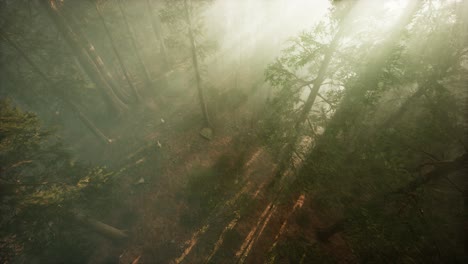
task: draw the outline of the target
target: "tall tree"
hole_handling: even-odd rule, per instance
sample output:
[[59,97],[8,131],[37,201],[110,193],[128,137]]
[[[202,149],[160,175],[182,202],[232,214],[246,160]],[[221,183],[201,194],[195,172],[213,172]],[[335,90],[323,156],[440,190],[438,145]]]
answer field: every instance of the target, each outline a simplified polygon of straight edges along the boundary
[[196,45],[193,32],[192,25],[189,8],[187,1],[188,0],[184,0],[185,17],[188,28],[188,35],[190,43],[192,60],[195,76],[196,81],[196,85],[198,93],[200,106],[203,114],[204,121],[204,125],[211,128],[211,124],[208,112],[204,94],[204,88],[203,90],[199,66],[199,62],[197,56]]
[[126,105],[118,98],[108,81],[107,76],[103,76],[103,69],[104,65],[100,57],[92,57],[87,50],[94,51],[94,46],[89,46],[87,47],[80,43],[80,38],[77,34],[71,27],[61,12],[60,7],[58,2],[54,0],[41,0],[40,2],[47,12],[57,28],[67,42],[82,67],[91,80],[95,83],[96,87],[102,94],[103,98],[107,103],[108,107],[115,113],[120,114],[126,109]]
[[130,39],[132,45],[133,51],[137,58],[139,64],[143,72],[144,77],[147,88],[152,86],[151,76],[145,63],[144,62],[140,53],[140,49],[138,47],[134,32],[129,22],[125,11],[123,7],[122,6],[121,0],[117,0],[117,4],[120,12],[123,18],[124,23]]
[[81,28],[75,18],[72,11],[67,13],[63,12],[64,16],[69,24],[71,29],[75,32],[81,45],[87,48],[86,50],[93,62],[97,67],[98,70],[104,78],[118,98],[127,105],[129,102],[129,95],[121,86],[113,76],[105,64],[102,58],[95,48],[93,44],[86,35]]
[[166,46],[163,35],[162,34],[162,30],[161,21],[159,15],[156,10],[155,10],[151,0],[146,0],[146,3],[148,7],[150,15],[152,29],[157,41],[159,42],[160,53],[162,57],[163,72],[169,71],[168,70],[170,66],[169,63],[169,59]]
[[390,33],[385,37],[385,41],[379,45],[371,52],[373,58],[362,71],[357,73],[357,79],[350,85],[346,87],[344,96],[332,118],[326,128],[326,134],[331,134],[336,136],[341,131],[345,133],[344,129],[348,126],[358,125],[359,120],[365,112],[364,110],[366,105],[365,101],[369,95],[369,92],[378,88],[378,84],[381,79],[383,70],[384,70],[396,46],[407,26],[411,23],[418,11],[422,8],[423,0],[416,0],[414,1],[409,1],[398,21]]
[[[291,86],[295,86],[296,94],[301,92],[304,87],[311,89],[307,98],[299,110],[297,116],[292,122],[293,126],[292,133],[284,146],[278,159],[280,164],[278,171],[278,176],[282,175],[285,169],[287,168],[302,135],[302,129],[303,125],[308,119],[312,108],[319,94],[320,89],[323,85],[326,79],[330,77],[329,68],[334,55],[342,38],[344,37],[347,30],[347,24],[351,22],[346,17],[351,11],[354,3],[347,2],[339,6],[340,15],[337,10],[334,19],[330,21],[330,31],[325,33],[334,35],[328,44],[320,44],[309,35],[303,34],[295,43],[290,50],[295,52],[296,46],[302,50],[300,57],[292,68],[302,67],[311,60],[316,58],[317,53],[323,53],[323,58],[314,64],[318,69],[311,81],[305,80],[301,78],[295,73],[288,70],[287,64],[296,59],[279,59],[276,64],[272,65],[267,71],[267,79],[274,84],[278,84],[277,79],[283,79],[280,82],[287,91]],[[309,47],[310,42],[317,46],[313,49]],[[275,74],[281,75],[284,77],[272,76],[270,70]],[[291,58],[296,56],[292,51]]]
[[[433,214],[441,213],[438,208],[424,207],[422,200],[429,198],[431,202],[440,198],[440,190],[445,188],[444,197],[460,192],[457,198],[464,197],[457,185],[464,177],[462,170],[467,158],[463,145],[466,121],[460,108],[464,99],[460,96],[466,68],[467,57],[462,55],[465,48],[449,33],[459,36],[462,31],[456,28],[456,20],[448,22],[445,18],[456,12],[443,13],[444,6],[433,9],[419,2],[404,12],[403,19],[398,23],[388,38],[372,51],[369,62],[365,61],[363,69],[346,84],[344,96],[335,116],[331,116],[331,124],[320,138],[320,144],[308,155],[303,168],[299,173],[299,182],[327,204],[321,204],[325,213],[341,219],[344,214],[348,220],[338,222],[319,234],[324,239],[346,228],[344,236],[352,238],[355,244],[359,235],[377,238],[372,242],[379,246],[355,245],[354,249],[362,246],[365,251],[381,250],[375,253],[360,255],[366,259],[382,254],[382,246],[412,257],[415,249],[425,253],[425,243],[431,244],[437,242],[426,235],[436,231],[438,236],[447,230],[439,227],[442,222],[453,224],[453,218],[445,210],[435,221]],[[408,89],[417,83],[416,92],[402,93],[402,89]],[[453,193],[442,184],[445,180],[453,186]],[[417,192],[430,180],[434,186],[426,186],[424,192]],[[418,230],[413,228],[421,224],[420,219],[424,219],[424,227]],[[419,40],[423,38],[429,40],[423,44]],[[390,98],[393,104],[383,104]],[[352,143],[353,153],[347,153]],[[429,195],[436,184],[437,191]],[[405,199],[416,201],[413,205]],[[431,226],[437,220],[437,227]],[[405,211],[414,211],[405,215]],[[418,239],[424,236],[424,242]]]
[[19,45],[9,38],[7,34],[6,34],[0,30],[0,37],[4,39],[10,46],[16,50],[21,57],[25,60],[35,73],[41,77],[44,82],[48,85],[51,90],[57,92],[54,94],[62,96],[57,96],[58,99],[65,102],[70,109],[74,112],[88,129],[102,142],[106,144],[110,143],[113,141],[105,136],[101,130],[87,117],[80,111],[77,105],[64,96],[60,89],[64,89],[63,87],[59,87],[50,77],[46,75],[36,63],[32,60],[29,57]]
[[93,0],[92,1],[94,2],[94,6],[100,20],[103,26],[110,43],[119,64],[120,68],[121,68],[125,78],[136,100],[136,101],[140,101],[140,96],[135,86],[132,81],[128,70],[116,46],[115,41],[108,26],[107,25],[97,1]]

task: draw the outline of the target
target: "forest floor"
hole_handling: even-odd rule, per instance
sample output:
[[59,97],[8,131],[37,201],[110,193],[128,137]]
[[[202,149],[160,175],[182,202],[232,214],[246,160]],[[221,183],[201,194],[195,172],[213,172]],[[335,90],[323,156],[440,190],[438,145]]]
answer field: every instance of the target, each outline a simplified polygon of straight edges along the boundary
[[[126,162],[116,195],[118,202],[109,204],[109,211],[99,216],[104,222],[127,230],[130,240],[122,244],[102,239],[89,263],[117,262],[130,263],[137,259],[139,263],[290,263],[290,256],[296,249],[288,249],[284,246],[289,237],[309,243],[316,245],[315,230],[319,227],[324,227],[331,223],[319,217],[313,208],[313,198],[302,194],[282,192],[284,186],[274,184],[276,165],[269,151],[260,144],[244,119],[247,114],[239,110],[236,115],[217,116],[217,120],[230,120],[229,124],[216,125],[214,138],[210,142],[199,135],[200,127],[190,124],[199,122],[196,116],[185,116],[174,111],[171,118],[159,125],[157,129],[146,134],[145,139],[148,143],[124,158]],[[330,252],[338,263],[352,263],[353,256],[339,234],[332,237],[328,243],[319,245],[320,250]],[[186,109],[197,105],[180,105]]]

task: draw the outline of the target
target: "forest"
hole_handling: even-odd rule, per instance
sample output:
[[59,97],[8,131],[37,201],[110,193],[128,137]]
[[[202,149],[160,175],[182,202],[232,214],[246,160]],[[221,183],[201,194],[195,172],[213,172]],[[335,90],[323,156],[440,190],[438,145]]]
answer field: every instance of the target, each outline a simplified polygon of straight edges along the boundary
[[468,0],[0,0],[0,263],[98,263],[133,264],[168,263],[468,263],[468,155]]

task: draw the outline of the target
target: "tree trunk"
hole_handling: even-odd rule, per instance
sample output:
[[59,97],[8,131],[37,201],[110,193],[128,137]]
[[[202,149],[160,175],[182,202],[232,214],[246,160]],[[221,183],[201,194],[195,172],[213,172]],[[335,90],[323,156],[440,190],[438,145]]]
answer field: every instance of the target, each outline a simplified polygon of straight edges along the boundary
[[[329,45],[316,77],[312,82],[312,88],[305,103],[294,125],[295,131],[291,139],[286,145],[279,156],[279,168],[277,171],[277,177],[283,174],[284,170],[288,167],[297,143],[300,137],[302,124],[306,121],[318,95],[321,87],[326,78],[328,68],[339,43],[345,32],[346,15],[345,14],[340,23],[339,28],[337,32]],[[351,9],[352,3],[347,8],[347,13]],[[305,84],[305,86],[309,86],[311,84]]]
[[76,21],[72,12],[68,17],[68,22],[73,32],[75,32],[78,37],[79,42],[82,47],[86,47],[86,50],[89,56],[92,60],[99,72],[104,78],[107,83],[119,100],[120,99],[124,103],[129,103],[129,95],[117,84],[115,79],[105,65],[103,60],[96,50],[94,46],[86,36],[84,32],[81,29],[79,25]]
[[[79,36],[75,33],[61,13],[58,4],[55,0],[41,0],[40,2],[47,11],[50,17],[59,31],[65,39],[76,57],[91,80],[95,83],[96,87],[101,93],[109,108],[114,112],[121,114],[126,107],[126,106],[115,94],[111,86],[101,72],[99,66],[103,65],[102,60],[98,63],[100,65],[95,64],[87,49],[95,49],[92,47],[84,47],[80,45]],[[93,58],[96,60],[99,58]]]
[[112,48],[124,75],[125,78],[137,102],[140,101],[140,97],[136,88],[132,82],[129,72],[123,61],[123,60],[115,44],[115,42],[109,29],[103,17],[100,9],[97,2],[94,2],[94,5],[99,18],[105,30],[106,34],[109,39]]
[[123,231],[111,226],[97,220],[91,218],[81,213],[75,212],[70,212],[71,216],[78,222],[83,224],[94,231],[108,238],[115,240],[123,240],[128,238],[128,235]]
[[[24,51],[3,32],[0,29],[0,37],[2,38],[19,53],[22,58],[28,63],[35,73],[39,75],[50,87],[52,89],[60,93],[61,92],[53,81],[28,57]],[[62,100],[70,106],[75,113],[77,113],[80,120],[84,123],[86,127],[90,129],[93,134],[97,136],[100,140],[106,144],[113,142],[103,134],[85,115],[81,113],[77,107],[65,97],[59,97],[60,100]]]
[[143,71],[146,84],[147,87],[151,87],[152,83],[149,72],[143,60],[138,48],[134,33],[128,21],[128,19],[122,7],[121,0],[117,0],[117,4],[119,9],[121,13],[127,30],[129,35],[134,52],[141,67]]
[[4,39],[11,47],[15,49],[24,60],[30,65],[34,72],[35,72],[43,78],[46,82],[51,83],[53,83],[52,82],[33,61],[29,58],[21,48],[12,40],[8,37],[6,33],[4,33],[0,28],[0,37]]
[[308,97],[306,101],[303,106],[303,108],[295,125],[295,129],[299,132],[300,127],[307,119],[316,99],[320,89],[322,85],[325,80],[328,68],[334,53],[339,43],[345,32],[345,26],[341,24],[338,31],[335,35],[327,50],[316,77],[312,83],[312,88]]
[[96,127],[73,103],[70,103],[70,104],[72,108],[77,114],[79,118],[82,122],[103,144],[111,144],[112,142],[112,140],[104,135],[101,131],[101,130]]
[[151,23],[152,28],[157,41],[159,41],[160,52],[162,56],[163,62],[163,72],[167,72],[169,69],[169,60],[166,47],[163,36],[162,35],[162,31],[161,22],[158,14],[154,10],[150,0],[146,0],[150,15]]
[[358,79],[353,86],[346,89],[344,97],[333,117],[326,128],[324,136],[335,136],[341,131],[345,129],[347,123],[358,124],[359,122],[358,118],[363,116],[365,105],[363,101],[367,92],[372,89],[378,86],[381,74],[392,52],[393,48],[397,43],[406,27],[413,19],[418,10],[422,7],[423,1],[421,0],[417,0],[415,1],[411,1],[403,12],[399,21],[399,22],[383,44],[381,45],[373,52],[375,59],[368,64],[369,66],[359,75]]
[[201,75],[200,77],[198,58],[197,58],[195,42],[192,27],[189,10],[187,0],[184,0],[184,4],[186,20],[188,28],[188,33],[189,39],[191,46],[192,61],[194,69],[199,100],[203,115],[205,124],[207,127],[211,127],[211,125],[209,117],[205,100],[203,88],[201,82]]

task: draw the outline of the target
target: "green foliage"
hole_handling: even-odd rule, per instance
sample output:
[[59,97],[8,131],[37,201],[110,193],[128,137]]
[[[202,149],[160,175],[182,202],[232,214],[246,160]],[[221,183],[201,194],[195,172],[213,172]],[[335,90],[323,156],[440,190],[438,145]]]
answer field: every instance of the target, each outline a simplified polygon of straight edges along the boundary
[[26,113],[12,106],[12,102],[7,100],[1,100],[0,103],[0,160],[2,160],[2,171],[13,165],[13,162],[17,161],[22,158],[26,160],[32,156],[23,157],[23,154],[28,154],[32,152],[40,150],[40,141],[44,138],[48,136],[48,133],[40,131],[39,127],[39,123],[36,116],[31,113]]
[[[373,263],[383,262],[424,263],[436,259],[440,262],[462,262],[467,257],[456,244],[462,241],[461,236],[455,236],[452,246],[445,246],[444,242],[461,224],[459,203],[462,199],[455,186],[445,187],[439,180],[435,186],[419,186],[424,190],[409,194],[387,195],[426,173],[428,169],[420,164],[454,159],[466,150],[466,117],[464,112],[466,93],[461,91],[462,83],[466,74],[466,42],[458,41],[462,20],[454,18],[455,6],[449,4],[434,11],[430,5],[414,19],[410,27],[396,40],[388,40],[391,44],[379,46],[379,41],[370,31],[351,36],[351,45],[344,44],[332,60],[332,67],[327,78],[342,85],[339,89],[328,89],[325,97],[331,104],[330,110],[323,109],[322,103],[316,103],[309,116],[312,126],[322,127],[326,132],[317,136],[312,129],[304,132],[315,137],[315,146],[308,155],[293,187],[298,192],[305,190],[314,194],[314,200],[319,210],[336,219],[348,218],[345,236],[361,262]],[[266,78],[277,91],[268,105],[269,114],[263,124],[264,137],[268,146],[282,146],[295,138],[294,124],[301,106],[303,83],[314,79],[327,44],[315,39],[320,39],[320,30],[298,37],[266,71]],[[294,263],[300,262],[292,248],[280,249],[277,253],[295,258]],[[325,31],[325,35],[331,35],[333,31]],[[453,205],[453,211],[444,210]],[[420,39],[428,39],[423,44]]]
[[2,172],[0,186],[1,190],[0,211],[0,238],[6,241],[5,247],[11,246],[10,250],[20,247],[21,249],[11,256],[18,261],[21,257],[28,258],[48,259],[53,262],[80,256],[77,252],[83,252],[92,249],[86,237],[78,231],[71,228],[67,210],[89,205],[93,198],[110,179],[111,173],[102,168],[95,168],[89,169],[82,165],[72,162],[72,158],[50,131],[44,131],[41,127],[37,116],[29,112],[25,112],[14,106],[10,100],[0,100],[0,167]]
[[[213,54],[218,48],[216,41],[209,39],[204,35],[206,30],[206,25],[205,25],[201,10],[210,4],[211,0],[195,1],[189,1],[189,11],[192,25],[188,25],[187,26],[186,13],[183,0],[176,1],[165,1],[164,8],[160,10],[161,21],[167,25],[170,31],[166,38],[167,38],[168,47],[175,51],[178,56],[184,55],[186,57],[190,57],[190,44],[187,36],[188,28],[190,26],[194,35],[197,55],[202,60],[203,60]],[[186,51],[181,54],[181,50]]]
[[[327,19],[317,24],[312,30],[303,32],[297,37],[291,39],[288,45],[274,62],[268,66],[265,72],[266,81],[271,84],[273,91],[272,99],[267,104],[268,112],[262,123],[261,136],[269,146],[276,150],[298,136],[295,127],[304,103],[310,91],[313,80],[318,77],[319,71],[332,39],[338,30],[338,24],[334,21]],[[343,46],[343,52],[333,58],[323,77],[331,87],[321,94],[322,99],[318,99],[311,112],[309,117],[315,127],[308,132],[324,125],[330,114],[336,107],[342,96],[341,83],[346,82],[350,75],[350,66],[344,62],[352,59],[348,57],[356,48]]]

